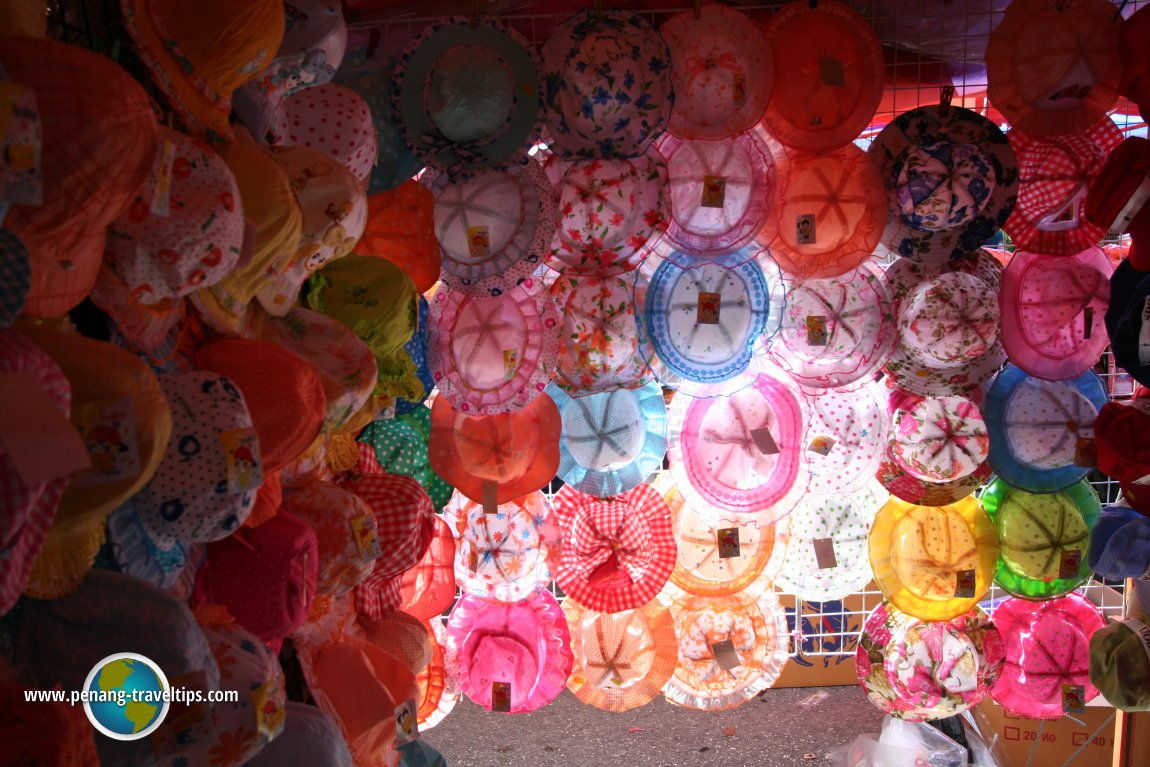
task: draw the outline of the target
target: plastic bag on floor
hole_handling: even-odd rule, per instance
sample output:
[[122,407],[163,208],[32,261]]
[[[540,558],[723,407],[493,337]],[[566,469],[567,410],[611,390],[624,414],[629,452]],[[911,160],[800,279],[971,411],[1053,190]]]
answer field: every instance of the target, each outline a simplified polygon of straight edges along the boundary
[[837,767],[966,767],[966,749],[940,732],[924,723],[907,722],[888,716],[884,718],[882,735],[877,736],[871,733],[861,735],[849,744],[831,750],[827,755],[830,762]]

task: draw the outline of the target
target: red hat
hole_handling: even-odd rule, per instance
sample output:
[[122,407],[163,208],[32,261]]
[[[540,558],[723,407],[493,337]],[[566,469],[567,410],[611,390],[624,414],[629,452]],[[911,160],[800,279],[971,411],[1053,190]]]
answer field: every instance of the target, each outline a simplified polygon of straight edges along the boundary
[[[1109,231],[1128,232],[1137,240],[1143,238],[1145,243],[1150,244],[1150,208],[1145,205],[1150,196],[1150,141],[1140,137],[1128,137],[1110,154],[1090,190],[1086,202],[1086,216],[1091,222]],[[1131,247],[1129,257],[1132,266],[1139,271],[1150,271],[1150,251],[1141,256],[1137,248]]]
[[1145,117],[1150,116],[1150,58],[1147,54],[1146,42],[1150,37],[1150,13],[1145,5],[1129,17],[1118,27],[1118,55],[1121,67],[1119,85],[1119,92],[1128,99],[1137,103],[1140,113]]

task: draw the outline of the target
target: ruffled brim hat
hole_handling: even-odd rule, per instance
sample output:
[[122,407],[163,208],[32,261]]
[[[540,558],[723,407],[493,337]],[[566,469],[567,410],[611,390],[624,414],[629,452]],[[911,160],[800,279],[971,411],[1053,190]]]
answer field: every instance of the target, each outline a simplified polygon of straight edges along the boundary
[[887,450],[889,419],[886,412],[886,391],[879,382],[863,382],[850,389],[825,389],[803,392],[801,403],[804,415],[805,432],[801,442],[804,453],[804,462],[810,475],[809,491],[813,493],[847,494],[862,487],[873,478]]

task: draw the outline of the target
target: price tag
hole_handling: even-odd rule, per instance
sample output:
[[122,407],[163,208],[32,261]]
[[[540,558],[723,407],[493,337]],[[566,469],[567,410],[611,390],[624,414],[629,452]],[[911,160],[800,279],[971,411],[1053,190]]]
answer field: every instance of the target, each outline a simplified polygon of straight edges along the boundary
[[1097,446],[1094,438],[1088,437],[1078,437],[1075,446],[1074,464],[1079,467],[1092,468],[1096,467],[1097,461]]
[[807,340],[808,345],[813,346],[826,346],[828,342],[827,321],[826,316],[818,315],[808,315],[806,318]]
[[732,100],[734,104],[740,106],[746,103],[747,95],[747,77],[743,72],[733,73],[732,82]]
[[816,453],[825,457],[831,453],[837,441],[830,436],[815,436],[810,442],[808,446],[808,451]]
[[396,734],[396,745],[403,745],[417,739],[419,735],[417,716],[418,708],[415,699],[409,699],[395,708]]
[[819,62],[820,78],[822,84],[832,87],[846,87],[845,78],[844,65],[842,60],[837,58],[825,56],[820,58]]
[[164,140],[161,146],[161,150],[156,160],[155,181],[150,208],[152,213],[161,216],[168,216],[170,212],[170,197],[175,157],[175,144],[169,140]]
[[1083,685],[1062,684],[1061,688],[1062,708],[1065,713],[1085,713],[1085,690]]
[[818,538],[813,540],[813,545],[818,569],[831,569],[837,567],[837,559],[832,538]]
[[57,408],[36,377],[29,373],[22,372],[9,375],[0,375],[0,401],[5,404],[0,409],[0,441],[7,450],[20,477],[28,487],[87,468],[92,465],[86,445],[68,417]]
[[1082,551],[1078,549],[1070,549],[1061,551],[1059,563],[1059,579],[1074,579],[1078,578],[1082,562]]
[[258,435],[252,426],[222,432],[219,437],[224,448],[227,465],[228,488],[231,493],[241,493],[259,488],[263,482],[263,475],[260,457]]
[[82,488],[114,482],[138,476],[141,470],[134,409],[130,397],[123,397],[113,400],[100,400],[73,405],[73,421],[87,449],[91,464],[90,469],[77,475],[73,480],[75,487]]
[[497,681],[492,683],[492,703],[491,710],[495,712],[510,713],[511,707],[511,683]]
[[276,738],[282,732],[286,719],[285,696],[282,678],[274,678],[266,682],[251,693],[251,697],[256,714],[258,732],[265,740],[270,741]]
[[478,260],[484,260],[490,257],[490,241],[489,228],[486,226],[469,226],[467,229],[467,235],[468,251],[471,258]]
[[975,597],[976,583],[976,572],[973,568],[957,571],[954,594],[955,598],[966,599],[971,599]]
[[816,216],[813,214],[801,214],[796,216],[795,225],[795,239],[797,244],[801,245],[816,244],[817,237],[816,226]]
[[696,321],[699,324],[719,324],[720,320],[721,302],[721,293],[703,291],[698,294],[697,314]]
[[776,454],[780,452],[776,442],[770,432],[769,428],[761,428],[750,431],[750,435],[753,441],[763,454]]
[[509,380],[513,379],[517,371],[519,363],[520,353],[518,349],[503,349],[504,372],[505,380]]
[[732,640],[728,639],[711,644],[711,649],[714,657],[718,665],[724,670],[730,672],[734,669],[742,665],[736,649]]
[[717,545],[720,558],[732,558],[740,556],[740,532],[738,527],[733,528],[725,528],[716,530]]
[[498,513],[498,484],[492,480],[483,480],[482,485],[482,507],[485,514],[494,514]]
[[711,208],[720,208],[724,206],[725,200],[725,189],[726,179],[722,176],[708,175],[704,177],[704,182],[702,193],[701,206]]
[[373,561],[383,556],[378,536],[378,530],[374,517],[367,515],[363,515],[353,519],[350,523],[359,554],[362,559]]
[[22,205],[37,206],[43,203],[43,185],[41,173],[42,131],[40,116],[33,90],[6,80],[0,80],[0,159],[0,201]]

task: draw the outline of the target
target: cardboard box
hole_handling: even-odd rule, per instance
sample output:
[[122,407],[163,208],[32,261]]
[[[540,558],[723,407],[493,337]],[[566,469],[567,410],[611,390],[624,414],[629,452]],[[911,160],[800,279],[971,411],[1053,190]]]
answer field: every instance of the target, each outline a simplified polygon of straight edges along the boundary
[[988,744],[998,736],[994,749],[997,756],[1004,760],[1003,767],[1024,767],[1028,764],[1038,767],[1045,767],[1065,764],[1077,752],[1081,751],[1071,764],[1075,767],[1108,767],[1112,764],[1115,732],[1114,709],[1106,707],[1088,707],[1085,713],[1045,722],[1016,716],[1007,712],[988,698],[973,710],[974,717],[984,738]]
[[858,636],[869,612],[877,603],[878,597],[855,594],[840,600],[818,603],[804,602],[790,595],[778,595],[786,613],[790,637],[792,656],[774,686],[784,688],[857,685],[854,656]]

